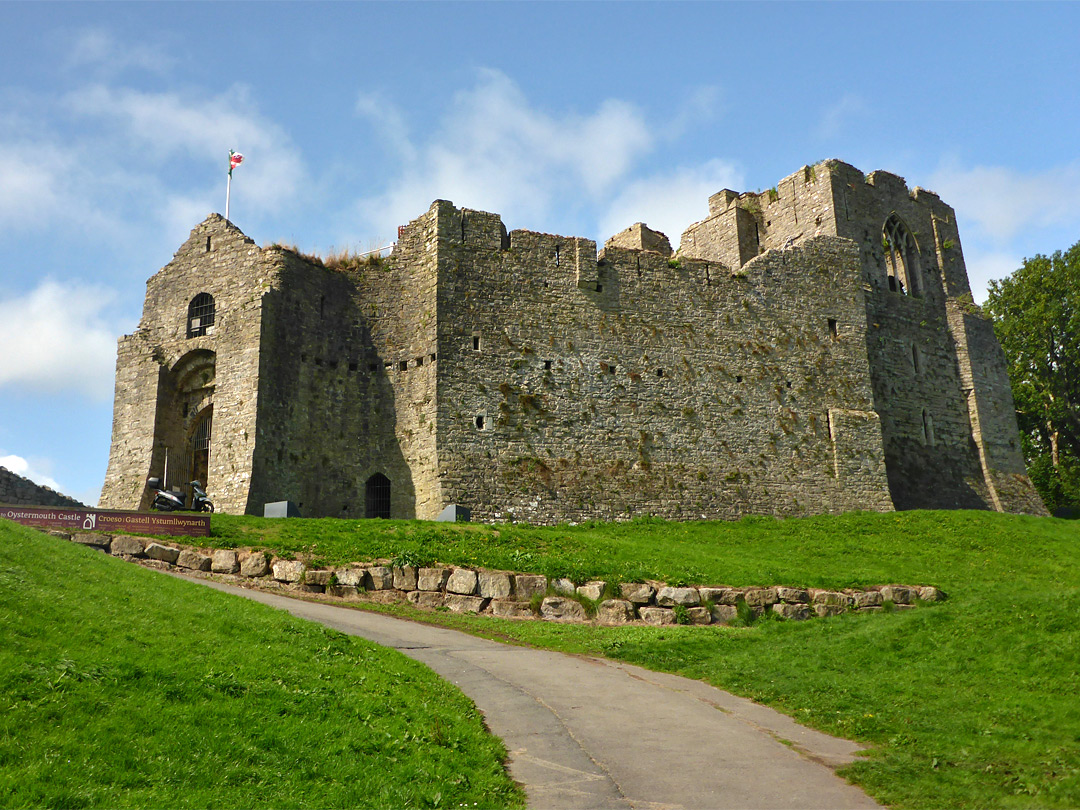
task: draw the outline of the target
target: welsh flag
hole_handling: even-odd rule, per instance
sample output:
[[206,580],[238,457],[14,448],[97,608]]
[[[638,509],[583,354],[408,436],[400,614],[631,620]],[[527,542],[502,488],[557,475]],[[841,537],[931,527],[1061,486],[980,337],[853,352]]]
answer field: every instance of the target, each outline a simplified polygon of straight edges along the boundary
[[240,153],[230,150],[229,155],[229,162],[230,164],[229,173],[231,177],[232,170],[243,162],[244,156]]

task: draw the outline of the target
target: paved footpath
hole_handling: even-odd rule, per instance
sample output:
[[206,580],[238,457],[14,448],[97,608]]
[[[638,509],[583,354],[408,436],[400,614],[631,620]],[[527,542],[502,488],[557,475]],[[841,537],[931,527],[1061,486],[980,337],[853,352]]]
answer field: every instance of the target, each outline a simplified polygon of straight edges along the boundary
[[703,683],[611,661],[502,644],[455,631],[365,611],[311,602],[195,579],[217,589],[237,594],[395,649],[423,663],[466,693],[483,713],[489,729],[503,740],[510,754],[509,772],[527,791],[529,806],[536,809],[637,808],[644,810],[709,810],[713,808],[879,808],[865,793],[836,776],[832,769],[852,761],[860,746],[800,726],[786,716]]

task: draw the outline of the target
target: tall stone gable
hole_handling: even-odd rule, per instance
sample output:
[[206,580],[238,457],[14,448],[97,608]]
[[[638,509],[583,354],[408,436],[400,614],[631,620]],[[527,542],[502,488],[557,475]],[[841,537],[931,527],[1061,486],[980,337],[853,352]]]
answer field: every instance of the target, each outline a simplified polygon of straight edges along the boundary
[[710,198],[709,218],[689,226],[675,255],[665,237],[640,222],[611,238],[601,251],[587,239],[505,229],[499,216],[439,202],[404,228],[389,258],[337,270],[278,246],[260,248],[217,214],[200,224],[166,267],[150,280],[140,327],[119,341],[113,442],[101,505],[120,508],[147,506],[146,477],[159,476],[180,487],[201,475],[220,510],[261,514],[265,502],[292,500],[306,516],[434,518],[450,503],[469,507],[475,519],[547,523],[653,515],[684,519],[920,508],[981,508],[1045,514],[1024,469],[1004,360],[991,327],[972,302],[953,210],[931,192],[907,189],[902,178],[830,161],[801,170],[760,195],[722,191]]

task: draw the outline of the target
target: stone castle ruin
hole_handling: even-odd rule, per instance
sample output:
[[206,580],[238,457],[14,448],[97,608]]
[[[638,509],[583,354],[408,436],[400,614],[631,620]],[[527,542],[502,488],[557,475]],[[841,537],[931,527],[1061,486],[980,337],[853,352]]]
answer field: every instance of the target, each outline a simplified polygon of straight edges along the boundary
[[146,477],[159,476],[175,487],[201,479],[221,511],[261,514],[264,503],[291,499],[306,516],[434,518],[451,503],[470,508],[474,519],[546,523],[654,515],[672,519],[734,518],[747,514],[801,515],[862,509],[967,508],[1046,514],[1024,470],[1005,362],[990,323],[972,302],[954,211],[932,192],[907,188],[901,177],[829,161],[802,169],[761,194],[721,191],[709,199],[709,217],[688,227],[675,254],[666,237],[639,223],[609,239],[598,255],[594,241],[505,228],[499,216],[438,201],[404,228],[389,257],[335,267],[279,246],[262,248],[217,214],[197,226],[169,264],[149,280],[141,325],[119,341],[112,445],[102,507],[147,507]]

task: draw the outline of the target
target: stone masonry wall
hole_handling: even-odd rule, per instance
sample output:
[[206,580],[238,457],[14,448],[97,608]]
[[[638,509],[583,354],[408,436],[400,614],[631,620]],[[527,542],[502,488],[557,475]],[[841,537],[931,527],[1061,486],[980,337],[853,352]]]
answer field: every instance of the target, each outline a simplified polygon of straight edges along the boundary
[[46,486],[37,484],[31,480],[0,466],[0,504],[9,505],[57,506],[66,507],[84,507],[85,505]]
[[[865,308],[857,250],[847,241],[823,238],[786,252],[773,251],[751,261],[736,275],[719,263],[687,261],[672,264],[663,253],[608,246],[597,262],[591,241],[515,230],[505,238],[497,215],[441,208],[439,342],[439,460],[446,500],[471,507],[474,519],[514,519],[541,522],[654,514],[670,518],[733,517],[746,513],[801,514],[859,509],[890,509],[878,417],[874,414],[865,349]],[[463,241],[459,217],[474,225]]]

